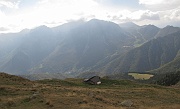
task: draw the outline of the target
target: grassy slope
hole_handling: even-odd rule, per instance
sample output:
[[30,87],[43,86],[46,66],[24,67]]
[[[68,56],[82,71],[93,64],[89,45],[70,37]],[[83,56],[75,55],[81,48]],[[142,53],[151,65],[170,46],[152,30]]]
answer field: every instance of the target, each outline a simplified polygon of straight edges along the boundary
[[[180,92],[179,88],[165,87],[154,85],[142,84],[136,83],[132,81],[122,80],[111,80],[103,79],[101,85],[90,85],[82,83],[82,79],[77,79],[55,80],[44,80],[33,82],[31,82],[25,79],[21,81],[11,81],[12,76],[6,76],[6,78],[2,78],[2,74],[0,72],[0,81],[4,82],[0,82],[0,109],[83,109],[101,109],[99,108],[106,109],[117,109],[121,108],[124,109],[128,108],[133,109],[142,109],[140,108],[147,109],[151,108],[155,109],[168,108],[180,109]],[[134,103],[132,107],[122,107],[121,102],[125,100],[130,100]],[[27,84],[22,84],[22,81]],[[14,77],[17,78],[19,77]]]
[[151,72],[157,72],[162,73],[173,72],[180,71],[180,56],[177,57],[172,61],[162,66],[157,69],[150,71]]

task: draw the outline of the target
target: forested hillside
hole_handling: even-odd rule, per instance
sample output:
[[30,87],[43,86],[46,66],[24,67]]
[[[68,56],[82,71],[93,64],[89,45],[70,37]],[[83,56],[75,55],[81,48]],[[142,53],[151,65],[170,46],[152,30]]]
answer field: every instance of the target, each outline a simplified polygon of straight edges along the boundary
[[[180,41],[180,32],[176,32],[176,33],[171,34],[164,37],[160,37],[156,39],[154,39],[148,42],[143,45],[132,50],[131,50],[123,55],[116,58],[114,60],[107,64],[106,68],[104,72],[129,72],[133,71],[138,72],[142,72],[151,70],[156,69],[162,66],[163,66],[162,71],[164,67],[166,68],[166,72],[173,70],[178,70],[179,63],[179,59]],[[172,70],[168,70],[169,69],[170,69]]]
[[162,29],[157,27],[153,25],[149,25],[139,26],[131,22],[118,25],[118,24],[111,22],[94,19],[87,22],[80,21],[76,21],[64,24],[57,27],[51,28],[45,26],[41,26],[30,30],[24,30],[18,33],[0,34],[0,40],[1,44],[0,51],[0,71],[7,72],[13,74],[27,75],[31,75],[36,74],[40,76],[45,77],[48,75],[56,75],[57,72],[59,76],[60,75],[73,77],[80,74],[80,75],[84,72],[98,72],[102,75],[125,72],[134,71],[140,72],[149,71],[155,72],[174,71],[179,71],[179,58],[180,36],[179,28],[177,27],[168,26]]

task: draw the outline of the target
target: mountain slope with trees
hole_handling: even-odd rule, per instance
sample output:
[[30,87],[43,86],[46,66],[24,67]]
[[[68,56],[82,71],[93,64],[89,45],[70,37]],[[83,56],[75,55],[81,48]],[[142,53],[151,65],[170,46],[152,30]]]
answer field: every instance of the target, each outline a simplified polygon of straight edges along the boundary
[[[178,66],[180,62],[178,56],[177,58],[177,54],[179,54],[180,46],[180,32],[175,32],[177,33],[174,33],[164,37],[160,37],[152,40],[139,47],[132,50],[131,50],[122,56],[116,58],[106,66],[106,68],[104,72],[129,72],[133,71],[138,72],[142,72],[151,70],[156,69],[167,64],[171,62],[172,66]],[[113,71],[112,69],[113,67]]]
[[103,75],[111,73],[118,73],[131,71],[135,71],[142,72],[151,70],[152,71],[156,69],[157,72],[161,72],[163,68],[164,69],[170,69],[168,71],[174,71],[169,68],[175,69],[172,67],[179,67],[179,59],[177,54],[179,54],[179,33],[180,29],[178,27],[174,27],[168,26],[162,29],[157,27],[153,25],[149,25],[139,26],[131,22],[119,25],[112,22],[105,21],[94,19],[87,22],[81,21],[76,21],[64,24],[53,28],[49,28],[45,26],[41,26],[30,30],[24,30],[18,33],[4,34],[0,34],[0,40],[1,44],[0,51],[0,71],[7,72],[13,74],[26,74],[31,75],[37,73],[43,73],[41,75],[45,74],[44,76],[51,74],[59,73],[67,75],[75,76],[83,72],[99,72]]
[[[133,46],[131,45],[134,39],[133,37],[126,35],[126,34],[117,24],[110,22],[102,21],[94,19],[70,31],[66,36],[62,43],[60,43],[50,55],[44,60],[42,65],[43,67],[39,69],[34,69],[33,72],[44,72],[42,71],[52,72],[52,68],[55,72],[80,72],[92,67],[93,66],[101,60],[102,60],[106,57],[111,55],[117,52],[121,54],[126,50],[122,47],[125,46]],[[46,69],[50,69],[50,71],[49,71]]]

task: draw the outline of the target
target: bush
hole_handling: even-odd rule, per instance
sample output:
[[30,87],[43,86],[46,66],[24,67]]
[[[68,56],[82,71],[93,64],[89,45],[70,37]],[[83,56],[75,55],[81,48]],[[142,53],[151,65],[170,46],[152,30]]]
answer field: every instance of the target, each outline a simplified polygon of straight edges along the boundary
[[180,80],[180,71],[177,71],[179,72],[165,74],[165,75],[159,78],[155,83],[159,85],[169,86],[177,84]]

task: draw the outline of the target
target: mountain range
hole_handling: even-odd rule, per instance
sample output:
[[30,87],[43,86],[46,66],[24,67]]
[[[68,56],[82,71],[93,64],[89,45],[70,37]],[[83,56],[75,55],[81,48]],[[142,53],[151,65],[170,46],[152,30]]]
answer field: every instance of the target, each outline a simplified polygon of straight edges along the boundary
[[130,22],[122,24],[118,24],[111,22],[94,19],[87,22],[81,21],[76,21],[64,24],[57,27],[51,28],[45,26],[41,26],[30,30],[28,29],[22,31],[17,33],[0,34],[0,71],[9,73],[13,74],[24,75],[40,74],[44,73],[49,74],[53,74],[58,73],[63,75],[67,75],[76,76],[84,72],[99,72],[103,75],[115,73],[127,72],[131,71],[142,72],[150,71],[151,72],[165,72],[178,71],[180,67],[180,28],[178,27],[167,26],[164,28],[159,28],[153,25],[149,25],[139,26],[135,24]]

